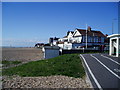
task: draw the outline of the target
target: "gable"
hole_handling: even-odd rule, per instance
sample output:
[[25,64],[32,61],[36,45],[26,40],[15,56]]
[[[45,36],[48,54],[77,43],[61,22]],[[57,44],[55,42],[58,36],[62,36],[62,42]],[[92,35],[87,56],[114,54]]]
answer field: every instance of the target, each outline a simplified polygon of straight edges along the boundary
[[70,32],[68,35],[68,37],[72,37],[74,35]]
[[80,32],[77,30],[76,29],[73,35],[74,36],[81,36]]

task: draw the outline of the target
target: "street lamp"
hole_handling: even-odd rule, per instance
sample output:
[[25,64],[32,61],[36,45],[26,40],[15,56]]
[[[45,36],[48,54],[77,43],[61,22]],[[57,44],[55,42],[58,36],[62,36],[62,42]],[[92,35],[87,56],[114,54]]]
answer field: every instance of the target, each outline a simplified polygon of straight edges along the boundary
[[113,30],[114,32],[114,20],[118,20],[116,19],[112,19],[112,34],[114,34]]
[[86,25],[86,49],[87,47],[87,23]]

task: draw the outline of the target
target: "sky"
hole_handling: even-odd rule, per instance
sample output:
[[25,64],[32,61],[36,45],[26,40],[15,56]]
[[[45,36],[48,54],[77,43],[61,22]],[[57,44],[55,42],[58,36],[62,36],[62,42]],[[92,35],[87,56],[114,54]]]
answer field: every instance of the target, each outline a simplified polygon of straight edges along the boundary
[[118,3],[116,2],[3,2],[2,5],[2,46],[6,46],[25,47],[29,47],[29,46],[33,47],[35,44],[36,43],[48,43],[50,37],[56,37],[61,38],[65,36],[66,36],[67,31],[73,31],[77,28],[81,29],[85,29],[86,28],[86,24],[92,28],[92,30],[97,30],[102,32],[105,34],[111,35],[112,33],[112,21],[114,25],[113,26],[114,33],[118,33]]
[[119,2],[119,0],[0,0],[3,2]]

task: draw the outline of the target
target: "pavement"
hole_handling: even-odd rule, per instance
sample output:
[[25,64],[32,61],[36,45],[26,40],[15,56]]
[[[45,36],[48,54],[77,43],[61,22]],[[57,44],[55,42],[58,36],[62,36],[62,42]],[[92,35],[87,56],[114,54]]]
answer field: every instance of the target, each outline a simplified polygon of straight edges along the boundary
[[116,58],[118,57],[109,56],[108,54],[103,54],[100,53],[96,54],[80,54],[81,57],[83,61],[84,65],[86,69],[86,71],[93,87],[94,88],[99,88],[101,90],[108,89],[115,90],[113,89],[118,90],[120,90],[120,57]]

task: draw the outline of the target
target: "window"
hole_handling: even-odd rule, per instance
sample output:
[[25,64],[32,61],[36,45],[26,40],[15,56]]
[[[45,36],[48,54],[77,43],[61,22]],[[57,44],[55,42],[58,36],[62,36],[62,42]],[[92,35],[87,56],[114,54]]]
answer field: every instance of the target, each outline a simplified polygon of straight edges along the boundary
[[98,37],[96,37],[96,42],[98,42]]
[[98,42],[101,42],[101,37],[98,37]]
[[97,37],[95,35],[95,42],[97,42]]
[[85,42],[85,36],[82,36],[82,42]]
[[94,37],[92,35],[92,42],[94,42]]
[[104,42],[104,37],[101,37],[101,42]]
[[95,36],[93,36],[93,42],[95,42]]
[[90,36],[88,36],[88,41],[86,42],[90,42]]

